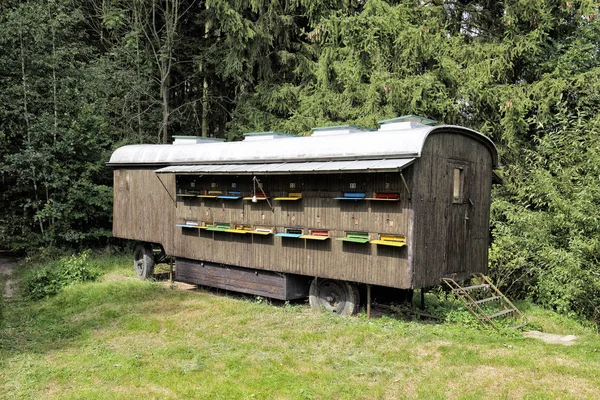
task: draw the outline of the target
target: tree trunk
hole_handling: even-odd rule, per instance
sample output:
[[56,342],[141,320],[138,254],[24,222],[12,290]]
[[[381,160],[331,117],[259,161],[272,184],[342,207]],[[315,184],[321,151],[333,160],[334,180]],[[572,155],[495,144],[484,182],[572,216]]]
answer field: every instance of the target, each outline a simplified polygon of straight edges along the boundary
[[27,88],[25,68],[25,57],[23,44],[22,33],[19,33],[21,64],[22,79],[23,99],[24,115],[26,134],[27,140],[27,144],[30,145],[31,141],[29,125],[28,103],[27,94]]
[[162,108],[162,120],[161,129],[162,143],[167,145],[168,141],[168,130],[169,108],[169,90],[170,74],[166,68],[162,70],[165,71],[161,79],[161,86]]
[[54,25],[51,26],[52,36],[52,60],[53,58],[52,67],[53,89],[53,108],[54,114],[53,137],[53,142],[55,146],[57,139],[58,123],[58,112],[57,89],[57,79],[56,74],[57,64],[55,38],[55,29]]
[[136,31],[136,57],[135,61],[136,71],[136,80],[135,84],[137,99],[137,132],[138,136],[136,141],[141,144],[143,141],[142,120],[141,116],[142,112],[141,103],[141,88],[139,87],[141,80],[142,82],[141,75],[140,65],[141,61],[140,42],[140,37],[139,37],[142,26],[140,20],[140,11],[134,2],[134,7],[132,8],[134,20],[134,28]]
[[201,133],[202,137],[208,137],[208,94],[209,96],[208,89],[209,88],[206,76],[203,79],[203,90],[201,106],[202,106],[202,118]]
[[[19,35],[19,39],[21,64],[23,99],[25,126],[27,142],[27,146],[31,148],[31,138],[29,118],[28,108],[27,85],[25,62],[25,54],[22,33],[20,30]],[[32,182],[34,190],[35,202],[34,209],[39,212],[39,202],[37,180],[35,165],[31,163]],[[41,219],[38,219],[41,234],[44,235],[44,227]]]
[[[204,72],[203,82],[202,103],[201,101],[202,111],[202,120],[201,133],[202,137],[208,137],[208,109],[209,87],[206,70],[201,66],[203,74]],[[210,27],[210,22],[207,21],[205,24],[205,30],[204,39],[207,40]]]

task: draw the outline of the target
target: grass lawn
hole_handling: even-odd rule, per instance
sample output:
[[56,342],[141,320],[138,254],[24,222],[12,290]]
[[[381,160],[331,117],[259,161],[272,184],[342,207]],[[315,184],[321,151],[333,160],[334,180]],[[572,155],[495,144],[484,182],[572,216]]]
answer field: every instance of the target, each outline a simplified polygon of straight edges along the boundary
[[102,267],[106,273],[100,282],[74,285],[54,297],[37,302],[14,299],[4,303],[4,321],[0,329],[0,399],[138,399],[272,399],[400,399],[404,398],[447,399],[560,399],[600,398],[600,339],[593,329],[527,304],[521,305],[529,319],[548,332],[579,335],[575,346],[551,345],[513,333],[501,333],[459,325],[401,321],[386,317],[368,320],[363,316],[345,318],[312,310],[307,305],[272,305],[246,298],[224,296],[204,291],[191,292],[171,289],[156,283],[139,281],[132,276],[129,257],[104,258]]

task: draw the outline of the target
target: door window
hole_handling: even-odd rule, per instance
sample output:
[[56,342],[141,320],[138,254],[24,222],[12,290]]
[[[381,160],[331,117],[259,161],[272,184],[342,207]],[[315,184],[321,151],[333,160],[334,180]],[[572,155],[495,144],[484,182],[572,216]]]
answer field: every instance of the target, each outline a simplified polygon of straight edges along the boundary
[[464,168],[453,168],[453,203],[463,203],[464,185]]

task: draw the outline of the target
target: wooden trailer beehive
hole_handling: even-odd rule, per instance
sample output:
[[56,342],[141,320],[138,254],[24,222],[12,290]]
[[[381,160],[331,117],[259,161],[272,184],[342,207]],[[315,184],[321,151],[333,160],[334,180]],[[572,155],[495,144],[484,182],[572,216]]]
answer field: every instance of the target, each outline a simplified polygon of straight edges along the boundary
[[271,132],[246,135],[245,141],[228,143],[198,138],[176,138],[173,145],[133,145],[116,149],[109,163],[114,169],[114,236],[139,241],[135,254],[137,274],[145,277],[152,272],[155,247],[176,258],[176,280],[281,299],[292,299],[308,295],[310,285],[311,304],[342,313],[355,312],[360,283],[408,290],[438,285],[442,277],[468,278],[472,273],[486,273],[489,232],[490,194],[494,171],[498,166],[497,150],[490,139],[472,130],[456,126],[429,126],[419,117],[409,116],[380,122],[380,130],[368,131],[349,126],[317,128],[311,137],[299,137]]

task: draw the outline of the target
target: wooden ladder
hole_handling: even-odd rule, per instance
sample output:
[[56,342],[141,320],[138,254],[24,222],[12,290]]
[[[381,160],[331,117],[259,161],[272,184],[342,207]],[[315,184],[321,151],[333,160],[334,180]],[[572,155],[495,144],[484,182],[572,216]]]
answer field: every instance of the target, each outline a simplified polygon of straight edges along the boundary
[[[488,324],[498,329],[497,325],[492,321],[496,318],[504,316],[518,317],[524,320],[522,324],[509,327],[512,329],[519,329],[528,324],[523,315],[509,299],[483,274],[474,274],[473,277],[481,282],[471,286],[463,287],[452,278],[442,278],[442,280],[462,302],[467,309],[484,325]],[[482,307],[485,304],[498,304],[497,312],[487,314]]]

